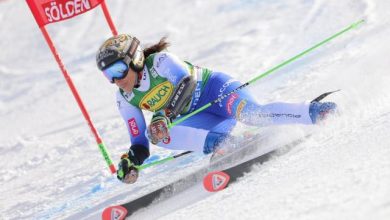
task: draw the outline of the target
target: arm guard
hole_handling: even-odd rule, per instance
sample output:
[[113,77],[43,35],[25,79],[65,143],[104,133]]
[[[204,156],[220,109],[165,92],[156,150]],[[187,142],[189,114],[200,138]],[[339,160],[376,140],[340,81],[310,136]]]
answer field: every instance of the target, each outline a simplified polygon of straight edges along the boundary
[[196,82],[192,76],[188,76],[181,79],[181,80],[178,84],[166,107],[168,111],[168,112],[167,116],[171,119],[173,119],[177,117],[185,108],[190,101],[191,101],[192,95],[196,87]]

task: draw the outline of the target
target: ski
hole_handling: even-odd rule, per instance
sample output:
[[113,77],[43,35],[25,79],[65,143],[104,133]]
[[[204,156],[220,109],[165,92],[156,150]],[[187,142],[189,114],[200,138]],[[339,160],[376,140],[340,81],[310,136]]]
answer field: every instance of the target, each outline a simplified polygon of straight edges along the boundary
[[269,160],[269,159],[274,151],[268,153],[254,158],[250,160],[229,168],[224,170],[219,170],[210,172],[204,177],[203,181],[203,185],[206,190],[210,192],[215,192],[220,191],[228,187],[230,183],[236,182],[238,178],[244,176],[245,173],[249,172],[254,164],[260,164],[264,162]]
[[102,214],[102,220],[124,220],[125,218],[130,216],[137,211],[150,205],[157,200],[161,201],[183,191],[201,181],[203,177],[207,172],[206,168],[197,171],[185,177],[174,182],[164,186],[156,190],[138,198],[129,202],[119,205],[112,206],[105,208]]
[[[249,172],[254,164],[260,164],[268,160],[271,155],[273,151],[271,151],[249,160],[238,164],[227,169],[221,170],[215,170],[209,173],[204,177],[203,181],[203,185],[206,190],[210,192],[215,192],[220,191],[228,187],[231,183],[235,182],[247,172]],[[324,93],[312,100],[311,102],[318,102],[320,101],[329,95],[341,90],[337,90]],[[299,139],[288,144],[285,147],[298,145],[300,143],[305,139],[311,135],[307,135],[305,138]]]
[[[252,164],[261,163],[269,159],[271,155],[270,154],[281,147],[278,147],[272,150],[264,151],[260,152],[261,155],[247,161],[242,160],[247,156],[255,153],[259,154],[258,150],[263,138],[259,135],[245,140],[245,147],[241,147],[228,152],[221,157],[215,158],[210,162],[209,166],[200,169],[182,178],[162,187],[124,204],[111,206],[104,209],[102,216],[102,220],[123,220],[142,208],[146,208],[153,203],[159,202],[178,194],[195,185],[203,182],[204,186],[207,191],[214,192],[224,189],[230,184],[234,182],[246,172],[250,171]],[[303,138],[283,146],[295,145],[303,141]]]
[[[269,160],[275,150],[269,152],[256,157],[247,161],[238,164],[229,168],[222,170],[215,170],[209,173],[204,177],[203,181],[203,185],[206,190],[210,192],[217,192],[222,190],[228,187],[232,183],[236,182],[239,178],[243,176],[252,169],[253,165],[257,164],[261,164]],[[301,143],[305,138],[299,139],[288,144],[283,146],[288,147],[295,146]]]
[[156,201],[161,201],[166,198],[168,198],[185,190],[198,183],[201,183],[203,178],[210,170],[221,169],[225,168],[227,163],[229,164],[237,160],[243,156],[248,154],[252,151],[257,147],[256,141],[259,141],[258,137],[252,137],[250,140],[246,139],[245,141],[247,147],[243,147],[233,152],[230,152],[222,157],[211,161],[209,166],[200,169],[180,179],[153,191],[136,199],[120,205],[116,205],[108,207],[103,210],[102,217],[103,220],[122,220],[130,216],[137,211],[148,206]]
[[102,214],[102,220],[124,220],[125,218],[130,216],[137,211],[150,205],[154,202],[161,201],[179,193],[202,181],[202,179],[208,172],[210,168],[206,167],[198,170],[191,174],[149,193],[129,202],[119,205],[112,206],[105,208]]

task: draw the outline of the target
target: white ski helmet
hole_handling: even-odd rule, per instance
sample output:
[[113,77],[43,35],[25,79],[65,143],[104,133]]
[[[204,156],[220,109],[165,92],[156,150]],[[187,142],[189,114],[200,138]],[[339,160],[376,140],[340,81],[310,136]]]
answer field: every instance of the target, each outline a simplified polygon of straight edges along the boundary
[[104,42],[99,49],[96,55],[96,59],[97,65],[100,70],[104,70],[107,67],[119,60],[124,61],[128,66],[128,67],[133,69],[134,71],[139,72],[144,68],[145,60],[142,45],[141,47],[140,42],[137,38],[127,34],[119,34],[119,35],[111,37]]

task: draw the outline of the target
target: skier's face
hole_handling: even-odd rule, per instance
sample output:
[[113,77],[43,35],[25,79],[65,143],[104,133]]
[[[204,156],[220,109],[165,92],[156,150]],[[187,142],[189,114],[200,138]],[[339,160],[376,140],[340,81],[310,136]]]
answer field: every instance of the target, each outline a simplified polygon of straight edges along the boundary
[[122,79],[114,79],[114,83],[120,88],[126,92],[129,93],[131,92],[133,88],[136,83],[136,78],[138,74],[133,70],[130,67],[129,69],[126,77]]

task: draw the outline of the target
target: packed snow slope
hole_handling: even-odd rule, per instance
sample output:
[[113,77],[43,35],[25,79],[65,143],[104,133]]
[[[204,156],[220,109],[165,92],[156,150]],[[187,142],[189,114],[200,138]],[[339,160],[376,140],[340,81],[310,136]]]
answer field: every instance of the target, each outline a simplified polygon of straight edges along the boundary
[[[296,0],[286,1],[264,0],[236,0],[194,1],[176,0],[152,1],[106,0],[114,21],[120,32],[135,34],[146,45],[156,42],[163,36],[167,36],[172,45],[169,50],[184,59],[199,65],[231,74],[244,82],[298,53],[362,18],[367,19],[365,24],[288,66],[261,80],[250,88],[260,103],[279,101],[300,102],[309,100],[324,92],[338,89],[342,90],[326,99],[338,102],[340,114],[317,126],[288,126],[266,129],[275,142],[314,133],[302,143],[288,150],[283,149],[271,160],[255,168],[239,182],[219,193],[199,198],[196,187],[186,194],[186,198],[168,203],[166,207],[178,206],[174,209],[151,207],[137,214],[138,219],[330,219],[390,219],[390,92],[389,56],[390,46],[390,2],[386,0]],[[99,219],[103,207],[132,199],[182,176],[204,163],[208,159],[196,154],[175,162],[145,170],[137,183],[131,186],[121,184],[109,172],[80,111],[25,2],[20,0],[0,1],[0,128],[0,219]],[[129,145],[127,130],[116,109],[114,85],[109,84],[95,66],[95,53],[100,44],[111,35],[101,10],[98,9],[64,22],[52,24],[47,27],[115,163]],[[152,160],[176,153],[152,146]]]

